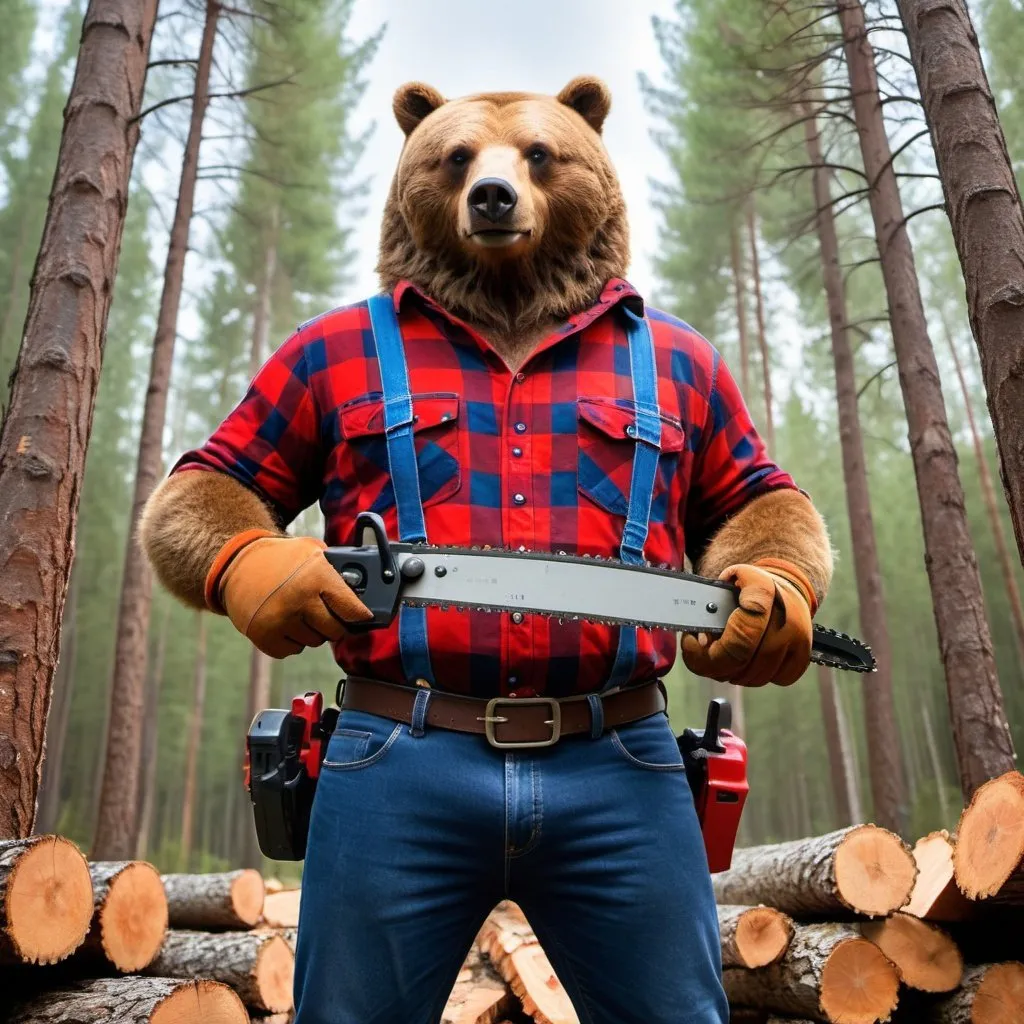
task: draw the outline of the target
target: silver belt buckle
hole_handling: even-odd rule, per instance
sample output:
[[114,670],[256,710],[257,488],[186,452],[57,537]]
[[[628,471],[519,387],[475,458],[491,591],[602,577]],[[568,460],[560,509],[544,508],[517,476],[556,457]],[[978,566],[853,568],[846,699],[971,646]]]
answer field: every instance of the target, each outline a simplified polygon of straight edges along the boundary
[[[493,748],[505,750],[550,747],[559,741],[561,733],[561,708],[558,699],[544,697],[522,698],[504,698],[498,697],[488,701],[485,710],[485,715],[476,719],[485,723],[485,735],[488,742]],[[511,706],[536,705],[547,705],[551,710],[551,717],[543,723],[551,727],[551,736],[539,741],[499,741],[496,736],[496,725],[510,721],[507,717],[495,713],[499,708],[506,705]]]

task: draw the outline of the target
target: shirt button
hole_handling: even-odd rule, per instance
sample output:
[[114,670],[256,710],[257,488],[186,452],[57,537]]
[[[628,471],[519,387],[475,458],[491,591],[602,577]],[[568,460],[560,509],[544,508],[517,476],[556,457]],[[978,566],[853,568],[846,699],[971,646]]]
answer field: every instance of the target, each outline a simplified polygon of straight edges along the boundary
[[515,381],[518,383],[522,383],[526,380],[524,372],[517,372],[515,376]]
[[524,619],[523,613],[517,611],[517,612],[512,613],[511,618],[513,623],[518,625],[523,623]]
[[512,455],[517,458],[522,456],[524,450],[520,447],[517,446],[512,448]]
[[517,493],[513,495],[513,502],[517,505],[524,505],[526,502],[526,497],[521,493]]
[[518,683],[518,678],[515,674],[508,677],[508,683],[511,687]]
[[527,425],[523,422],[517,422],[514,426],[514,431],[520,434],[524,434],[527,429]]

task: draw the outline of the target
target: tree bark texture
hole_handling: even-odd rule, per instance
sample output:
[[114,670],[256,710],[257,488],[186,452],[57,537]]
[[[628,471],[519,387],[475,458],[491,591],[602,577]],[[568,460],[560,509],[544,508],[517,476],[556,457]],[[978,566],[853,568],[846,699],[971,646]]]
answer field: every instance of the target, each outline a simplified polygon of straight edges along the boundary
[[262,879],[257,872],[245,869],[234,872],[217,874],[177,874],[163,875],[162,879],[168,899],[169,920],[171,928],[210,930],[237,930],[250,928],[258,922],[263,910],[264,893]]
[[902,835],[907,821],[907,797],[900,751],[900,741],[892,689],[891,648],[858,406],[855,364],[848,331],[847,306],[828,171],[825,166],[816,119],[806,105],[803,110],[806,148],[811,166],[816,224],[829,317],[836,388],[839,430],[847,508],[850,522],[861,629],[874,654],[878,671],[865,675],[863,681],[866,734],[874,819],[883,826]]
[[858,913],[884,916],[909,902],[917,870],[910,850],[895,834],[871,825],[859,825],[817,837],[735,851],[730,870],[712,876],[716,900],[721,904],[769,905],[795,917]]
[[76,521],[107,322],[125,218],[132,161],[139,131],[137,123],[157,0],[92,0],[83,21],[81,48],[65,111],[65,123],[48,213],[33,276],[27,316],[8,409],[0,433],[0,675],[0,837],[25,837],[33,830],[51,687],[60,645],[61,618],[73,556]]
[[782,958],[792,938],[794,925],[791,918],[774,908],[768,907],[754,907],[718,904],[716,908],[719,926],[722,962],[722,967],[738,967],[757,968],[776,962]]
[[207,674],[206,651],[206,615],[199,611],[196,615],[197,627],[197,642],[192,710],[187,741],[184,794],[182,804],[182,830],[179,857],[182,868],[188,868],[193,841],[199,752],[203,726]]
[[237,932],[211,933],[195,931],[172,931],[167,934],[162,949],[144,973],[158,977],[201,978],[218,981],[232,988],[250,1009],[262,1012],[286,1012],[292,1008],[292,986],[294,970],[294,952],[283,938],[272,933]]
[[136,529],[144,504],[156,486],[162,467],[162,440],[198,166],[202,127],[209,99],[209,80],[220,5],[216,0],[207,0],[205,22],[196,73],[192,110],[175,213],[173,218],[140,438],[132,509],[119,606],[117,637],[103,778],[93,856],[107,860],[124,859],[135,853],[138,831],[138,793],[142,754],[142,725],[145,689],[146,650],[153,580],[147,562],[137,543]]
[[772,406],[771,371],[768,344],[767,343],[764,305],[757,240],[756,217],[752,198],[747,205],[747,225],[751,256],[751,263],[755,301],[757,337],[762,367],[762,384],[765,409],[765,438],[769,452],[774,455],[776,451],[773,413]]
[[962,395],[977,464],[983,499],[995,543],[1016,640],[1019,665],[1024,666],[1024,608],[1014,566],[1007,545],[994,487],[975,417],[970,393],[952,334],[945,322],[943,322],[947,343],[951,353]]
[[237,995],[226,986],[214,982],[133,977],[97,979],[40,994],[16,1006],[6,1024],[81,1024],[101,1021],[105,1024],[248,1024],[249,1016]]
[[898,0],[920,89],[954,238],[966,284],[969,319],[978,346],[1000,460],[1002,482],[1011,511],[1020,556],[1024,561],[1024,218],[1021,197],[967,5],[960,0]]
[[1024,965],[1017,962],[969,966],[965,971],[961,986],[956,992],[931,1006],[927,1019],[935,1024],[1006,1024],[1015,1020],[1014,1012],[1024,1005]]
[[896,969],[873,944],[862,938],[854,927],[834,922],[798,926],[785,957],[779,963],[757,970],[734,968],[724,971],[723,983],[730,1002],[823,1021],[840,1021],[844,1024],[873,1024],[877,1021],[887,1021],[898,1002],[899,978]]
[[929,338],[911,246],[881,108],[873,51],[866,31],[864,10],[859,0],[837,0],[863,163],[871,186],[869,194],[907,418],[922,517],[926,562],[946,682],[962,788],[966,797],[983,782],[1014,766],[1014,752],[1000,689],[975,552],[968,530],[963,491],[945,409],[937,363]]

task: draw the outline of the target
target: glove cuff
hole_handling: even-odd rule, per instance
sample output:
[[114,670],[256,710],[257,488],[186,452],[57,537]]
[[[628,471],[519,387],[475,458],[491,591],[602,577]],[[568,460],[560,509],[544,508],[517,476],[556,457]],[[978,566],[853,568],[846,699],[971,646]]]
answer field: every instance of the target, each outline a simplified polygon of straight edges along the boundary
[[227,613],[220,600],[220,583],[225,571],[233,560],[246,546],[257,540],[267,537],[277,537],[281,535],[269,530],[256,528],[244,531],[231,537],[218,552],[207,574],[204,587],[204,596],[207,607],[213,612],[223,615]]
[[818,602],[812,585],[806,574],[794,564],[785,560],[770,558],[758,559],[754,564],[777,576],[786,580],[794,586],[808,604],[812,617],[818,609]]

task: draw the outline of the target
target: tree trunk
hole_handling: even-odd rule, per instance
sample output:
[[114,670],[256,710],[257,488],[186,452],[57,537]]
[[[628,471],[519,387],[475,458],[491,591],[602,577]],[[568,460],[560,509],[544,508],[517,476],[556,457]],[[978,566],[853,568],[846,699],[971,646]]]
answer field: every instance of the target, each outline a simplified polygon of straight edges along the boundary
[[[812,180],[820,252],[829,314],[845,492],[850,525],[861,629],[876,658],[877,671],[863,676],[864,708],[874,819],[883,826],[901,834],[907,821],[907,797],[900,753],[900,741],[892,689],[891,650],[858,406],[854,358],[848,332],[847,307],[829,179],[821,149],[817,123],[809,106],[802,109],[809,162],[813,167]],[[864,820],[859,812],[854,820]]]
[[272,933],[232,932],[213,934],[195,931],[173,931],[168,934],[159,954],[146,970],[146,974],[158,977],[202,978],[221,982],[231,987],[248,1007],[261,1012],[285,1012],[292,1009],[292,986],[294,970],[294,953],[284,939]]
[[156,650],[149,690],[146,697],[143,737],[144,760],[139,829],[136,857],[142,858],[146,856],[151,843],[158,775],[159,725],[159,707],[162,688],[169,626],[172,603],[168,600],[160,624]]
[[62,626],[68,630],[59,656],[50,713],[51,723],[47,731],[42,790],[38,818],[38,831],[45,833],[56,831],[60,813],[62,762],[72,702],[77,635],[78,573],[72,571],[68,595],[65,605]]
[[730,870],[713,875],[712,880],[717,901],[724,904],[769,905],[795,917],[846,914],[850,911],[871,916],[889,914],[909,902],[917,871],[910,849],[894,834],[873,825],[861,825],[817,837],[778,844],[735,850]]
[[765,408],[765,435],[769,454],[776,455],[775,443],[774,422],[772,408],[771,369],[766,334],[763,294],[761,279],[754,205],[752,198],[747,206],[747,225],[749,237],[756,314],[757,336],[762,366],[763,397]]
[[776,962],[782,958],[788,948],[793,936],[793,921],[789,916],[771,907],[753,907],[718,904],[717,909],[721,946],[722,966],[756,968],[763,967]]
[[724,972],[723,981],[730,1002],[845,1024],[868,1024],[888,1020],[898,1001],[899,978],[896,969],[875,945],[865,939],[851,926],[832,923],[798,925],[785,957],[778,963],[758,970],[731,969]]
[[138,833],[138,796],[142,751],[142,724],[145,683],[146,643],[150,613],[152,581],[149,565],[137,543],[137,527],[144,504],[156,486],[162,467],[162,439],[198,167],[202,126],[209,99],[208,86],[220,6],[217,0],[207,0],[205,22],[196,74],[192,110],[175,213],[172,225],[139,445],[133,501],[119,607],[117,637],[103,780],[93,856],[106,860],[126,859],[135,851]]
[[968,10],[962,0],[898,0],[899,7],[918,80],[954,238],[966,282],[969,319],[978,346],[1000,461],[1001,475],[1022,561],[1024,557],[1024,218],[1020,193]]
[[929,1007],[927,1019],[935,1024],[1010,1024],[1024,1002],[1024,964],[1012,962],[993,965],[989,964],[969,967],[965,972],[962,984],[958,992]]
[[191,981],[161,978],[133,977],[87,980],[70,987],[45,992],[17,1005],[6,1024],[79,1024],[83,1022],[102,1021],[115,1024],[248,1024],[249,1016],[237,995],[229,987],[210,981]]
[[120,972],[134,972],[144,969],[160,951],[168,924],[167,899],[158,873],[152,865],[141,861],[91,863],[89,867],[93,887],[94,909],[92,924],[84,948],[89,953],[100,956]]
[[253,870],[241,870],[229,873],[193,875],[189,874],[174,874],[161,876],[168,900],[170,926],[174,928],[208,930],[239,930],[253,927],[260,920],[264,902],[264,887],[262,877]]
[[968,530],[963,491],[943,399],[938,368],[928,334],[913,255],[883,119],[872,48],[867,35],[861,0],[839,0],[838,5],[863,161],[868,180],[873,183],[869,195],[908,422],[910,446],[916,474],[925,545],[925,562],[929,577],[963,791],[967,796],[986,780],[1014,766],[1014,752],[999,685],[975,552]]
[[28,839],[0,840],[0,963],[41,964],[55,963],[69,956],[86,938],[93,912],[93,892],[87,863],[77,847],[68,840],[55,836],[36,836]]
[[179,854],[180,866],[184,869],[189,866],[193,843],[199,748],[203,729],[207,669],[206,660],[206,615],[199,611],[196,615],[198,631],[194,681],[193,703],[188,735],[184,776],[185,781],[182,808],[181,844]]
[[25,328],[9,404],[0,433],[0,685],[0,836],[27,836],[33,829],[51,686],[60,644],[61,618],[74,550],[75,527],[103,345],[125,217],[132,160],[139,132],[137,121],[157,0],[92,0],[83,22],[80,54],[65,111],[65,122],[50,203],[34,273]]
[[933,993],[942,993],[952,991],[959,986],[963,972],[963,958],[957,945],[947,932],[906,913],[896,913],[889,918],[861,923],[860,929],[865,938],[874,943],[897,968],[901,981],[910,988]]
[[843,737],[840,731],[834,680],[831,668],[818,664],[817,669],[820,700],[830,769],[831,785],[838,827],[844,827],[855,823],[852,813],[850,795],[852,781],[847,774],[848,760],[843,745]]
[[741,390],[745,400],[749,398],[749,349],[744,270],[738,236],[738,231],[734,222],[730,234],[730,247],[739,342],[739,366]]
[[1024,667],[1024,608],[1014,566],[1006,542],[994,487],[974,413],[970,394],[952,335],[944,318],[943,326],[961,390],[977,464],[983,499],[996,547],[1017,645],[1018,665]]

